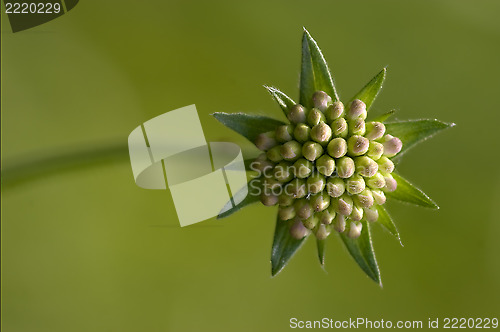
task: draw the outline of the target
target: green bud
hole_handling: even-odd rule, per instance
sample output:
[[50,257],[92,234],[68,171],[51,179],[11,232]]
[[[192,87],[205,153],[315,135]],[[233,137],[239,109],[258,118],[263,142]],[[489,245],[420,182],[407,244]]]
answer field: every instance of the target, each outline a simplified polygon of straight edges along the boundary
[[385,179],[383,175],[379,172],[377,172],[374,176],[367,178],[366,182],[367,186],[371,188],[372,189],[376,189],[383,188],[385,185]]
[[353,120],[350,120],[349,123],[348,128],[349,126],[349,132],[353,135],[361,135],[361,136],[365,134],[365,121],[361,118],[357,118]]
[[295,198],[301,198],[305,196],[307,194],[306,189],[306,182],[305,180],[296,178],[287,184],[286,184],[284,189],[286,194],[287,194]]
[[307,159],[311,161],[313,161],[323,154],[323,150],[322,146],[318,143],[310,141],[307,142],[302,145],[302,155]]
[[354,99],[351,103],[348,111],[346,117],[351,120],[359,117],[363,119],[367,118],[366,117],[366,104],[362,101],[358,99]]
[[332,102],[332,100],[330,96],[326,93],[322,91],[317,91],[313,94],[312,98],[312,102],[314,107],[319,109],[320,111],[324,112]]
[[366,156],[360,156],[362,157],[358,157],[354,160],[356,167],[356,171],[360,174],[365,177],[371,177],[375,175],[378,170],[378,164],[372,159]]
[[328,178],[326,186],[326,190],[329,195],[334,198],[339,197],[345,192],[345,184],[343,180],[337,177],[332,177],[334,178]]
[[275,132],[275,137],[278,142],[282,142],[283,143],[289,141],[293,139],[292,135],[294,131],[294,126],[292,125],[280,125],[282,126],[278,126]]
[[397,188],[397,181],[389,174],[384,175],[384,176],[386,184],[383,190],[387,192],[392,192],[396,190]]
[[274,176],[277,181],[284,183],[282,182],[287,182],[293,179],[294,176],[292,167],[291,167],[290,163],[286,162],[280,162],[279,164],[275,166],[274,170]]
[[268,178],[266,177],[263,182],[263,188],[262,188],[265,194],[274,194],[274,191],[278,189],[281,189],[281,183],[274,178],[275,177],[270,177]]
[[319,212],[325,210],[330,204],[330,197],[326,192],[322,192],[315,195],[313,195],[310,199],[310,203],[314,210],[314,211]]
[[331,200],[331,204],[332,204],[335,211],[340,214],[347,216],[351,214],[353,205],[353,201],[351,197],[345,194],[343,195],[337,199],[333,200]]
[[385,126],[383,123],[379,122],[369,122],[367,123],[366,124],[366,132],[365,137],[369,139],[370,140],[376,140],[380,138],[384,135],[385,131]]
[[307,116],[307,122],[310,126],[314,126],[320,123],[320,122],[324,122],[326,120],[325,116],[319,109],[315,108],[314,108],[310,110]]
[[378,220],[378,215],[379,217],[378,210],[374,207],[370,207],[372,208],[365,208],[364,211],[365,215],[365,219],[370,222],[374,222]]
[[296,218],[293,224],[290,229],[290,233],[292,237],[299,240],[303,238],[311,232],[305,227],[300,219]]
[[300,178],[307,178],[312,172],[313,168],[313,164],[309,161],[303,158],[301,158],[294,163],[293,168],[295,176],[295,177]]
[[392,157],[394,156],[401,151],[402,147],[402,141],[398,138],[391,135],[385,135],[383,139],[384,153],[384,155],[388,157]]
[[285,207],[290,206],[294,203],[295,199],[292,196],[288,195],[284,192],[279,195],[278,197],[278,203],[281,207]]
[[330,235],[332,227],[324,224],[320,223],[317,227],[315,234],[316,238],[320,240],[324,240],[325,239]]
[[336,215],[335,211],[329,209],[325,209],[317,214],[318,218],[321,223],[329,225],[330,224],[331,224]]
[[340,178],[347,178],[351,177],[354,173],[355,169],[355,165],[354,160],[348,157],[343,157],[339,159],[338,160],[336,164],[337,166],[337,173]]
[[315,194],[320,192],[324,189],[326,184],[326,180],[324,176],[318,172],[314,172],[307,180],[307,191],[310,193]]
[[348,126],[346,120],[343,118],[338,118],[331,123],[331,128],[334,136],[339,137],[346,137],[348,133]]
[[370,189],[365,189],[365,190],[358,194],[359,195],[354,196],[354,200],[356,204],[357,204],[361,207],[366,208],[372,207],[374,203],[374,199],[372,193]]
[[379,166],[379,170],[384,174],[389,174],[393,172],[394,168],[394,163],[388,158],[384,156],[382,156],[378,161],[377,159],[377,163]]
[[337,214],[334,219],[333,223],[333,227],[337,232],[341,233],[345,231],[346,225],[345,215]]
[[282,145],[280,151],[282,156],[284,160],[292,161],[296,160],[300,158],[302,154],[301,152],[302,148],[301,144],[296,141],[291,141],[287,142]]
[[302,219],[306,219],[310,217],[314,212],[309,200],[303,198],[298,200],[297,200],[294,205],[295,211],[296,211],[296,215]]
[[346,180],[346,187],[347,191],[351,194],[357,194],[361,192],[365,189],[365,182],[363,178],[359,175],[358,174],[354,174],[353,176]]
[[344,106],[342,102],[338,101],[337,101],[330,105],[325,112],[326,117],[327,121],[331,122],[343,116],[344,110]]
[[379,189],[372,189],[372,193],[375,203],[379,205],[383,205],[386,201],[386,197],[383,191]]
[[376,160],[380,159],[380,158],[384,152],[384,148],[382,144],[378,142],[372,141],[369,142],[369,147],[367,152],[367,156],[368,156],[374,160]]
[[363,217],[363,208],[356,204],[354,204],[352,212],[349,218],[354,221],[360,221]]
[[311,129],[310,127],[303,123],[299,123],[295,128],[293,133],[294,137],[297,141],[302,142],[302,143],[308,141],[310,137],[310,133]]
[[302,105],[298,104],[295,104],[290,110],[290,111],[287,116],[291,123],[296,124],[300,123],[304,123],[306,121],[306,117],[307,111]]
[[327,155],[323,155],[317,159],[316,162],[316,167],[319,173],[320,173],[326,176],[331,176],[335,169],[335,163],[334,159]]
[[352,156],[360,156],[366,153],[368,150],[370,143],[370,141],[366,138],[362,136],[356,135],[354,135],[348,138],[347,145],[348,149],[347,150],[349,155]]
[[328,143],[332,136],[332,130],[330,126],[323,122],[320,122],[312,128],[310,133],[311,139],[323,145],[325,145]]
[[296,214],[294,206],[281,207],[280,205],[280,207],[278,210],[278,215],[280,220],[289,220],[294,218]]
[[262,133],[257,136],[254,143],[258,149],[262,151],[266,151],[273,147],[277,145],[277,141],[275,139],[275,133],[273,132],[265,132],[267,133]]
[[353,239],[358,238],[361,234],[362,228],[362,224],[359,222],[351,222],[349,228],[347,235],[349,237]]
[[346,154],[347,150],[347,143],[343,138],[337,137],[339,138],[335,138],[330,141],[327,147],[327,151],[329,155],[335,158],[340,158]]
[[304,226],[308,229],[311,230],[319,223],[319,221],[316,215],[312,214],[314,215],[312,215],[303,221]]
[[275,162],[275,163],[280,161],[283,160],[283,156],[282,158],[280,151],[281,151],[281,146],[277,145],[268,150],[266,153],[267,158],[273,162]]
[[260,198],[261,202],[266,206],[272,206],[277,204],[278,202],[278,197],[275,195],[271,194],[267,194],[264,192],[262,192]]
[[250,168],[254,171],[261,173],[261,174],[270,170],[274,167],[274,163],[273,163],[267,159],[266,153],[262,153],[250,164]]

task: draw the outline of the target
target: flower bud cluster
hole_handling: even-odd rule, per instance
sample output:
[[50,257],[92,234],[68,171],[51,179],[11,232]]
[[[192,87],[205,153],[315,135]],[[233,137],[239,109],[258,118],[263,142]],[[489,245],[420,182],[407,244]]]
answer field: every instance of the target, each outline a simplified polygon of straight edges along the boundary
[[265,206],[279,205],[279,219],[292,221],[291,236],[300,239],[312,231],[318,239],[326,239],[332,231],[343,233],[352,238],[358,238],[362,230],[362,221],[375,222],[378,218],[378,211],[375,205],[383,205],[386,200],[385,192],[394,191],[398,184],[391,174],[395,168],[391,158],[401,151],[402,143],[398,138],[386,133],[384,124],[380,122],[366,122],[367,110],[364,102],[356,98],[346,108],[340,100],[333,102],[330,96],[322,91],[316,91],[312,98],[313,108],[308,110],[299,103],[290,109],[288,117],[290,124],[277,127],[274,132],[260,134],[255,141],[256,146],[265,152],[254,161],[254,168],[262,173],[264,178],[261,199]]

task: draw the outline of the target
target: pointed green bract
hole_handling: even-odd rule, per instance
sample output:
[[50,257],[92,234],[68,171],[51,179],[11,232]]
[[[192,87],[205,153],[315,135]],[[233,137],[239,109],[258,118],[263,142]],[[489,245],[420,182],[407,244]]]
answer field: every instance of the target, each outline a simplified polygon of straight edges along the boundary
[[349,238],[346,234],[342,233],[339,234],[345,245],[348,251],[363,271],[373,280],[382,286],[379,268],[375,255],[372,242],[370,224],[366,222],[363,222],[363,228],[360,236],[356,239]]
[[385,113],[378,116],[373,119],[369,120],[371,121],[378,122],[382,122],[382,123],[389,119],[391,117],[396,113],[396,110],[392,110],[390,111]]
[[403,145],[402,150],[398,153],[397,158],[399,158],[407,151],[417,144],[433,136],[443,130],[454,126],[454,123],[447,123],[432,119],[424,119],[422,120],[412,120],[393,122],[386,123],[386,132],[402,140]]
[[276,226],[274,236],[272,248],[271,259],[272,271],[272,276],[276,275],[285,267],[296,252],[302,245],[307,237],[307,236],[299,240],[293,238],[290,234],[290,229],[293,224],[293,221],[284,221],[277,218]]
[[[357,93],[350,101],[355,99],[359,99],[366,104],[366,110],[368,111],[382,88],[386,75],[386,68],[382,69],[374,78],[364,86],[362,90]],[[349,102],[348,106],[351,103]]]
[[386,196],[403,202],[408,203],[419,206],[435,209],[439,209],[439,206],[423,192],[423,191],[416,187],[401,176],[394,172],[391,174],[397,183],[397,189],[393,192],[387,192]]
[[290,108],[294,106],[297,103],[294,101],[289,97],[278,89],[273,87],[265,86],[264,86],[270,93],[279,105],[283,111],[286,117],[288,115]]
[[325,255],[326,239],[316,239],[317,245],[318,258],[321,265],[324,266],[325,262]]
[[377,222],[379,223],[393,235],[394,235],[403,247],[403,245],[401,241],[399,232],[393,220],[385,208],[381,205],[377,205],[376,207],[378,211],[378,217]]
[[311,99],[314,92],[320,90],[326,92],[335,101],[339,99],[337,94],[331,74],[325,59],[315,40],[310,35],[305,28],[302,43],[302,57],[300,81],[300,103],[307,108],[312,108],[312,103]]
[[[255,178],[250,181],[247,186],[240,189],[237,193],[233,195],[233,200],[229,200],[221,210],[221,211],[225,211],[218,214],[217,219],[222,219],[227,217],[247,206],[260,201],[260,197],[255,192],[255,188],[261,186],[261,178]],[[241,201],[237,205],[233,206],[231,201]],[[240,199],[244,196],[243,200]]]
[[242,113],[232,113],[232,114],[221,112],[217,112],[212,114],[217,120],[227,127],[235,131],[245,137],[253,143],[259,134],[275,130],[277,126],[286,124],[281,121],[268,117],[256,115],[250,115]]

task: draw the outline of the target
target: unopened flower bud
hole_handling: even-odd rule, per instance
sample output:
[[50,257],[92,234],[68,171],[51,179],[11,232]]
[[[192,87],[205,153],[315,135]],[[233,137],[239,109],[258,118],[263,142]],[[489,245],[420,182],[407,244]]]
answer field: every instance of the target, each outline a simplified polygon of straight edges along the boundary
[[273,177],[266,177],[263,182],[263,193],[267,195],[274,194],[277,189],[281,189],[281,183],[278,181]]
[[323,145],[325,145],[328,143],[332,136],[332,130],[330,126],[323,122],[320,122],[312,128],[310,134],[311,139]]
[[393,172],[394,168],[394,163],[388,158],[384,156],[382,156],[378,161],[377,159],[377,163],[379,166],[379,170],[384,174],[389,174]]
[[258,149],[262,151],[266,151],[273,147],[277,145],[277,141],[275,139],[275,133],[273,132],[265,132],[267,133],[262,133],[257,136],[255,140],[255,144]]
[[327,147],[327,151],[329,155],[335,158],[340,158],[344,156],[347,152],[347,142],[342,138],[339,137],[332,139],[329,143]]
[[385,185],[385,179],[383,175],[379,172],[378,171],[375,175],[366,179],[366,183],[368,187],[372,189],[376,189],[383,188]]
[[294,137],[297,141],[302,142],[302,143],[308,141],[310,138],[310,134],[311,128],[305,124],[303,123],[299,123],[295,128],[293,133]]
[[317,91],[313,94],[312,98],[312,102],[314,107],[319,109],[320,111],[324,112],[332,102],[332,98],[326,93],[322,91]]
[[368,150],[370,143],[370,141],[366,138],[362,136],[356,135],[352,135],[354,136],[349,137],[348,142],[347,140],[348,154],[351,156],[360,156],[366,153]]
[[306,189],[306,182],[305,180],[296,178],[292,180],[292,181],[285,185],[285,192],[295,198],[301,198],[305,196],[307,194]]
[[345,216],[340,214],[337,214],[334,219],[333,222],[333,227],[336,231],[340,233],[344,232],[346,227],[346,223]]
[[348,133],[348,126],[346,120],[343,118],[338,118],[331,123],[331,128],[334,136],[339,137],[346,137]]
[[355,169],[355,165],[354,160],[348,157],[343,157],[339,159],[338,160],[336,164],[337,169],[337,173],[340,178],[347,178],[351,177],[354,173]]
[[313,169],[313,165],[310,161],[303,158],[301,158],[295,162],[293,166],[294,173],[297,178],[306,178],[311,174]]
[[369,122],[367,123],[366,124],[366,132],[365,137],[369,139],[370,140],[375,140],[380,138],[384,135],[385,131],[385,126],[383,123],[379,122]]
[[274,170],[274,176],[277,181],[284,183],[282,182],[287,182],[293,179],[294,176],[292,167],[291,167],[290,163],[286,162],[280,162],[279,164],[275,166]]
[[360,221],[363,217],[363,212],[364,214],[363,208],[356,204],[354,204],[352,212],[349,218],[354,221]]
[[384,147],[381,143],[373,141],[370,141],[368,150],[366,154],[371,158],[374,160],[376,160],[380,159],[380,158],[384,152]]
[[284,159],[283,158],[281,155],[281,146],[277,145],[268,150],[266,153],[267,158],[273,162],[275,162],[275,163],[280,161]]
[[267,194],[264,192],[262,192],[260,198],[261,202],[266,206],[272,206],[277,204],[278,202],[278,197],[275,195],[271,194]]
[[302,145],[302,150],[301,152],[304,157],[309,160],[313,161],[320,157],[323,153],[323,147],[318,143],[310,141],[307,142]]
[[360,174],[365,177],[371,177],[375,175],[378,170],[378,164],[372,159],[366,156],[360,156],[362,157],[358,157],[354,160],[356,167],[356,171]]
[[384,176],[386,184],[383,190],[387,192],[392,192],[396,190],[397,188],[397,181],[389,174],[384,175]]
[[325,115],[318,109],[316,108],[312,108],[308,113],[306,121],[307,121],[307,124],[311,126],[311,127],[316,125],[320,123],[320,122],[324,122],[326,120]]
[[280,151],[282,156],[284,160],[292,161],[296,160],[301,157],[302,153],[302,146],[296,141],[292,140],[292,141],[287,142],[282,145]]
[[373,207],[369,208],[365,208],[364,211],[365,215],[365,219],[370,222],[374,222],[378,220],[378,215],[379,217],[378,211],[376,207]]
[[346,180],[346,190],[351,194],[357,194],[361,192],[365,189],[365,182],[363,178],[359,175],[358,174],[354,174],[354,175]]
[[354,196],[354,200],[356,204],[357,204],[361,207],[366,208],[372,207],[374,203],[374,199],[372,193],[370,189],[365,189],[365,190],[358,194],[359,195]]
[[366,118],[366,104],[362,101],[358,99],[356,99],[351,102],[349,109],[347,113],[347,118],[350,119],[354,119],[359,117]]
[[383,191],[379,189],[372,189],[372,193],[375,203],[379,205],[383,205],[386,201],[386,197]]
[[274,167],[274,163],[267,159],[266,153],[262,153],[250,164],[250,168],[254,171],[255,171],[261,174],[267,172],[273,168]]
[[314,211],[319,212],[325,210],[330,204],[330,197],[326,192],[322,192],[315,195],[310,198],[310,203],[314,210]]
[[304,106],[300,105],[301,104],[296,104],[291,108],[289,113],[288,114],[288,118],[292,124],[304,123],[306,121],[306,117],[307,111]]
[[343,195],[337,199],[332,199],[330,204],[333,204],[333,206],[336,212],[343,215],[347,216],[351,214],[353,205],[353,201],[351,197],[345,194]]
[[308,200],[304,198],[303,199],[297,200],[294,205],[295,210],[297,215],[298,216],[302,219],[306,219],[310,217],[314,212],[312,207],[310,204],[309,200]]
[[350,120],[348,124],[349,130],[349,132],[353,135],[359,135],[363,136],[365,133],[365,121],[361,118],[357,118],[353,120]]
[[353,239],[358,238],[361,234],[362,228],[362,224],[359,222],[351,222],[349,228],[347,235],[349,237]]
[[321,223],[326,224],[328,225],[332,223],[332,222],[335,217],[336,213],[331,209],[326,209],[317,214],[318,218]]
[[316,160],[316,167],[319,173],[320,173],[328,177],[332,175],[335,169],[335,163],[334,159],[327,155],[322,155],[321,157]]
[[293,139],[292,135],[294,131],[294,126],[292,125],[281,125],[276,128],[275,135],[276,140],[283,143],[289,141]]
[[316,215],[312,214],[314,215],[312,215],[303,221],[304,226],[308,229],[311,230],[319,223],[319,221]]
[[330,235],[332,228],[333,227],[320,223],[317,227],[315,234],[316,238],[320,240],[324,240],[325,239]]
[[278,198],[278,204],[282,207],[286,207],[290,206],[294,203],[295,199],[292,196],[288,195],[284,192],[282,192]]
[[301,239],[303,238],[310,233],[310,230],[309,230],[305,227],[300,219],[296,218],[293,224],[290,229],[290,233],[293,238],[297,239]]
[[388,157],[392,157],[394,156],[401,151],[402,147],[402,141],[398,138],[391,135],[385,135],[383,139],[384,153],[384,155]]
[[337,198],[335,197],[339,197],[344,194],[345,190],[345,184],[343,180],[338,177],[332,177],[334,178],[330,178],[327,180],[326,189],[327,193],[332,197]]
[[342,102],[338,101],[335,102],[329,106],[325,112],[326,118],[329,123],[343,116],[344,112],[344,106]]
[[326,180],[324,176],[317,172],[312,174],[308,179],[307,177],[307,189],[309,193],[315,194],[320,192],[324,189],[326,184]]
[[280,207],[278,210],[278,215],[281,221],[282,220],[289,220],[294,218],[296,214],[296,212],[294,206],[281,207],[280,205]]

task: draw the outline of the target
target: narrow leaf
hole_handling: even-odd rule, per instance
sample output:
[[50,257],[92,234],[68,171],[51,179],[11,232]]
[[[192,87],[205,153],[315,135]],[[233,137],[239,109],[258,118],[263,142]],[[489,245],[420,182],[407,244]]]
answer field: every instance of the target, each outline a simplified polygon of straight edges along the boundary
[[[367,111],[368,111],[382,88],[386,75],[386,68],[384,68],[369,82],[349,101],[351,101],[355,99],[359,99],[365,103]],[[349,102],[348,106],[351,103]]]
[[317,239],[316,240],[317,244],[318,258],[320,262],[320,263],[324,268],[325,260],[325,253],[326,239],[321,239],[323,240]]
[[274,236],[272,248],[271,258],[272,270],[272,276],[276,275],[287,265],[289,261],[295,253],[301,246],[304,243],[307,236],[300,240],[293,238],[290,234],[290,228],[294,221],[284,221],[277,218],[276,226]]
[[431,119],[425,119],[421,120],[411,120],[386,123],[386,132],[398,138],[404,143],[401,151],[396,158],[398,158],[415,145],[431,137],[443,130],[454,126],[454,123],[447,123]]
[[399,232],[393,220],[385,208],[381,205],[377,205],[378,214],[378,218],[377,222],[380,224],[393,235],[394,235],[403,247],[403,245],[401,241]]
[[[228,201],[218,214],[217,219],[222,219],[227,217],[247,206],[257,202],[260,200],[257,190],[261,187],[261,178],[256,178],[249,181],[248,185],[242,188],[235,194],[233,195],[233,199]],[[233,206],[233,201],[241,201],[237,205]],[[244,194],[245,196],[242,201],[241,199]]]
[[232,113],[232,114],[220,112],[217,112],[212,114],[217,120],[227,127],[235,131],[245,137],[253,143],[258,135],[265,132],[274,131],[277,126],[285,124],[283,122],[268,117],[257,115],[250,115],[242,113]]
[[375,255],[372,242],[370,224],[366,222],[363,222],[363,228],[360,237],[356,239],[352,239],[340,232],[340,236],[349,252],[356,262],[367,275],[381,286],[382,284],[378,264]]
[[370,121],[380,122],[384,122],[394,115],[396,112],[396,110],[392,110],[390,111],[378,116],[371,120]]
[[315,40],[311,36],[305,28],[302,43],[302,59],[300,81],[300,103],[308,108],[312,108],[312,103],[311,99],[314,92],[320,90],[325,92],[332,97],[333,101],[339,100],[331,75],[331,74],[325,59]]
[[393,172],[392,175],[397,182],[397,189],[393,192],[387,192],[386,196],[403,202],[434,209],[439,209],[439,206],[423,192],[423,191],[416,187],[401,176]]
[[278,89],[273,87],[265,86],[264,86],[270,93],[279,105],[283,111],[286,117],[288,115],[290,108],[294,106],[296,103],[289,97]]

